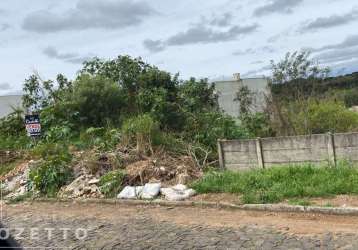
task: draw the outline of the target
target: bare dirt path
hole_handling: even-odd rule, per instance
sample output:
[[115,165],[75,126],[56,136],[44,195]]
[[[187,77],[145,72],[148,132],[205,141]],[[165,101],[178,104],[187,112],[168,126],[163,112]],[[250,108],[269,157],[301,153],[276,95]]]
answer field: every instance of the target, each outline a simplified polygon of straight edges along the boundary
[[[10,228],[10,231],[24,247],[37,247],[83,249],[166,249],[170,248],[179,249],[289,249],[358,249],[358,217],[334,216],[309,214],[254,212],[246,211],[174,207],[130,206],[102,204],[50,203],[22,203],[5,206],[3,223]],[[18,229],[23,229],[21,235]],[[51,236],[48,229],[52,229]]]

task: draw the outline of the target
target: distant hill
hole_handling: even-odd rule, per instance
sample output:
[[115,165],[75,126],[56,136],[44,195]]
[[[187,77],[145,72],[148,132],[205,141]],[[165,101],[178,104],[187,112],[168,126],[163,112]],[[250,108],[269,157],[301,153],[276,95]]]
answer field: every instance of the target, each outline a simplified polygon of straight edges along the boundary
[[299,94],[301,98],[312,96],[312,95],[320,98],[325,97],[333,97],[341,100],[345,102],[346,106],[349,107],[358,105],[358,71],[350,74],[340,76],[332,77],[327,78],[323,80],[312,81],[312,79],[300,79],[282,84],[274,84],[271,89],[274,96],[288,101],[293,99],[297,99]]

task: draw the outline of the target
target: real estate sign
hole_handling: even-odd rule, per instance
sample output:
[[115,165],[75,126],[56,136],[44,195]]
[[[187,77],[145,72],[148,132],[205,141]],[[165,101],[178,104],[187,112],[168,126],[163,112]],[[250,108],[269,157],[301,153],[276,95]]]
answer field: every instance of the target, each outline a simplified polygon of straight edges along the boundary
[[28,136],[35,137],[40,136],[41,134],[41,128],[40,119],[39,115],[26,115],[25,117],[25,121],[26,129]]

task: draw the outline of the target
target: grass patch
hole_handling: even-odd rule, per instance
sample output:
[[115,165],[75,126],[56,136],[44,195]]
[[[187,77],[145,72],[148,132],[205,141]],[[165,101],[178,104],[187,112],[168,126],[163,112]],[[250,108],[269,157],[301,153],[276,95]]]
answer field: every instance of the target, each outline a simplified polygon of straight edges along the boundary
[[315,197],[325,197],[343,194],[358,194],[358,168],[344,164],[339,164],[337,168],[315,166],[310,164],[306,164],[298,166],[275,167],[269,169],[255,170],[248,172],[232,172],[228,171],[218,172],[209,172],[200,180],[191,185],[199,193],[228,193],[241,194],[243,203],[251,204],[264,203],[276,203],[288,199],[299,199]]
[[292,199],[288,201],[288,204],[293,205],[305,206],[309,206],[312,205],[312,202],[308,201],[310,200],[304,199]]

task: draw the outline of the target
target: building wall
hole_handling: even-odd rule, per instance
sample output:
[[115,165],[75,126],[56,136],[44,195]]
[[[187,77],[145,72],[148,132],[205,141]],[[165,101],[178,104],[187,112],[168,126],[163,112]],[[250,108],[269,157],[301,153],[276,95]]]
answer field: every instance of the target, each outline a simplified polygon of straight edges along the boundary
[[228,114],[234,117],[239,117],[239,103],[234,101],[241,85],[247,86],[251,91],[255,92],[256,102],[254,106],[255,111],[262,111],[264,106],[265,100],[265,94],[268,90],[268,80],[265,78],[246,78],[248,79],[235,80],[215,81],[214,83],[220,99],[218,99],[220,107]]
[[1,118],[7,115],[13,111],[11,107],[21,107],[21,102],[22,104],[21,97],[23,96],[17,95],[11,95],[9,96],[0,96],[0,118]]

